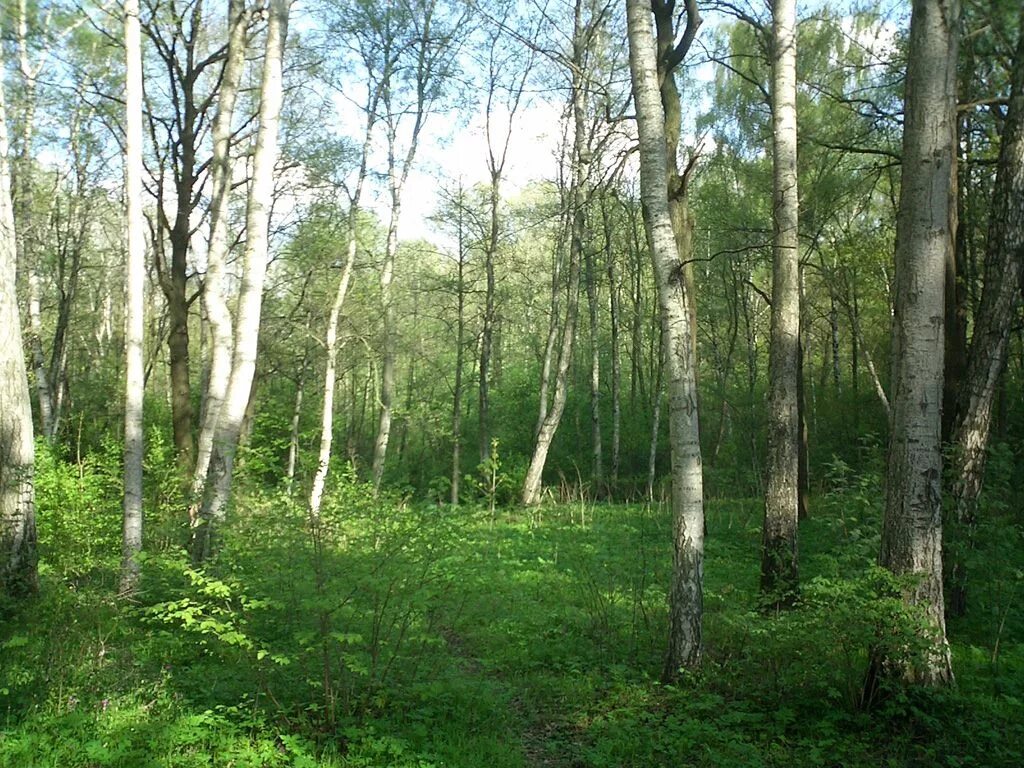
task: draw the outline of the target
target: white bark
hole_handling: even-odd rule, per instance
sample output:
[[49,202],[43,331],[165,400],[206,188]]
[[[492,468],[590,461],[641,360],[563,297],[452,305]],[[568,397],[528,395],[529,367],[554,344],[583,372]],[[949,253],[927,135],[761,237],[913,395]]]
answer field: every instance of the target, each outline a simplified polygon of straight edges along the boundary
[[325,342],[326,362],[321,420],[321,437],[319,449],[317,470],[314,476],[309,499],[310,514],[315,518],[319,515],[332,452],[333,434],[334,400],[337,371],[338,329],[341,312],[351,281],[352,271],[355,259],[357,242],[355,230],[356,217],[350,214],[347,256],[329,317]]
[[126,0],[124,7],[124,23],[126,70],[125,107],[126,111],[125,158],[125,192],[127,212],[127,257],[125,287],[125,348],[126,366],[124,428],[124,483],[121,594],[131,594],[137,589],[140,572],[136,556],[142,550],[143,516],[142,500],[144,439],[143,429],[144,362],[143,357],[145,250],[145,225],[142,208],[143,185],[142,180],[142,145],[143,85],[139,5],[138,0]]
[[[226,265],[231,243],[228,218],[228,206],[232,181],[231,142],[233,114],[245,63],[246,31],[248,16],[244,0],[228,0],[229,39],[217,110],[212,127],[213,151],[211,162],[211,196],[210,209],[211,229],[204,289],[204,298],[212,336],[211,355],[204,410],[198,441],[192,488],[193,503],[197,505],[203,494],[215,436],[231,375],[233,338],[231,316],[226,297]],[[196,511],[195,505],[190,513],[194,522]]]
[[941,542],[942,522],[940,413],[943,393],[945,264],[953,244],[949,223],[951,170],[954,159],[958,0],[913,0],[905,100],[902,177],[896,237],[896,295],[893,329],[893,374],[886,502],[879,562],[898,575],[914,575],[918,580],[905,596],[906,601],[923,609],[934,636],[934,651],[924,663],[899,670],[907,680],[930,685],[948,683],[952,678],[949,649],[945,636]]
[[[542,378],[540,418],[531,459],[520,495],[524,506],[540,503],[544,468],[550,448],[561,421],[567,399],[568,373],[571,363],[576,329],[584,232],[585,227],[584,188],[589,176],[588,167],[590,158],[585,121],[588,97],[584,76],[588,37],[584,28],[582,1],[577,0],[574,13],[573,56],[571,71],[571,105],[573,117],[573,135],[570,159],[570,187],[566,196],[566,208],[568,239],[567,303],[559,341],[553,393],[550,404],[547,404],[546,375]],[[557,321],[557,283],[553,283],[553,317],[544,364],[544,373],[548,374],[550,355],[554,348],[554,325]]]
[[800,291],[798,233],[796,74],[796,0],[773,0],[772,86],[774,215],[773,272],[769,385],[767,478],[762,546],[761,590],[779,602],[789,601],[798,585],[797,534],[799,495],[799,447],[800,443],[799,378]]
[[[6,329],[0,334],[0,593],[17,596],[37,589],[35,512],[33,485],[34,449],[30,391],[26,371],[16,290],[17,245],[11,194],[11,178],[8,157],[9,148],[3,83],[0,79],[0,328]],[[0,51],[0,72],[4,69]]]
[[315,518],[319,516],[323,493],[329,470],[333,440],[334,399],[337,373],[337,345],[338,327],[344,302],[350,287],[357,250],[358,237],[357,232],[360,201],[366,177],[377,111],[382,90],[380,86],[370,89],[366,106],[367,120],[358,175],[349,203],[346,259],[330,313],[325,341],[326,361],[323,398],[321,416],[321,436],[317,466],[310,492],[309,507],[311,515]]
[[675,678],[680,668],[699,665],[702,651],[702,632],[704,536],[703,487],[694,357],[690,312],[677,236],[687,232],[675,232],[668,201],[665,117],[660,95],[656,53],[650,6],[642,0],[626,0],[631,73],[640,144],[641,190],[647,235],[653,262],[661,316],[663,351],[669,407],[674,529],[673,577],[670,592],[669,652],[666,659],[665,678]]
[[209,555],[211,526],[225,517],[231,491],[235,458],[254,378],[262,304],[262,296],[269,249],[269,227],[274,188],[274,169],[278,154],[278,136],[283,94],[283,56],[288,24],[289,0],[270,0],[260,96],[259,125],[253,163],[253,172],[247,204],[246,243],[243,258],[243,274],[235,326],[236,331],[230,379],[218,424],[200,514],[194,525],[192,554],[197,561]]
[[[985,259],[985,278],[980,307],[975,318],[974,329],[958,412],[958,422],[954,425],[952,458],[954,517],[965,548],[973,546],[973,531],[977,521],[977,507],[983,483],[994,408],[1000,378],[1005,368],[1011,331],[1021,302],[1021,287],[1024,274],[1024,26],[1020,26],[1013,68],[1011,94],[1002,132]],[[963,557],[955,557],[950,570],[951,580],[950,609],[955,615],[966,611],[967,587]]]

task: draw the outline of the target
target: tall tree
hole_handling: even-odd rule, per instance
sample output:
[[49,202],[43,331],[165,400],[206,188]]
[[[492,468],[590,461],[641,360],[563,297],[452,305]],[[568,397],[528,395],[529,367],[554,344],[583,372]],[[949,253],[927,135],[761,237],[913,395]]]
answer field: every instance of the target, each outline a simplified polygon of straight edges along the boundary
[[[487,92],[485,104],[485,131],[487,143],[487,155],[486,162],[489,180],[488,206],[490,215],[484,247],[484,263],[486,282],[479,355],[478,400],[478,442],[480,462],[485,462],[491,457],[490,396],[491,373],[496,317],[496,290],[495,265],[502,234],[500,211],[501,203],[501,184],[507,162],[515,117],[521,106],[534,59],[533,47],[521,62],[516,56],[516,51],[507,48],[507,22],[512,9],[510,4],[503,4],[503,19],[490,33],[487,52]],[[495,110],[498,105],[504,106],[504,120],[499,120]]]
[[933,650],[925,659],[909,664],[890,659],[874,664],[902,664],[896,671],[911,683],[940,686],[953,679],[945,628],[942,573],[941,415],[944,341],[943,322],[945,264],[953,244],[950,228],[949,207],[954,154],[959,0],[913,0],[906,79],[902,174],[896,232],[895,310],[893,320],[893,379],[885,509],[879,563],[898,575],[911,575],[916,579],[903,596],[907,603],[920,608],[927,620]]
[[209,554],[211,539],[211,526],[225,517],[231,493],[235,458],[252,391],[258,343],[264,284],[269,250],[269,228],[274,189],[274,169],[278,154],[278,136],[283,96],[283,58],[288,26],[290,0],[270,0],[260,92],[259,123],[246,211],[246,241],[242,264],[243,273],[235,325],[235,335],[231,373],[221,416],[218,421],[202,505],[193,526],[192,557],[199,562]]
[[570,55],[559,58],[569,71],[569,109],[572,127],[566,139],[569,148],[566,152],[569,182],[563,197],[564,231],[567,235],[568,264],[566,286],[566,307],[558,327],[557,275],[553,276],[552,315],[544,361],[545,369],[557,358],[554,370],[554,390],[548,403],[545,383],[546,375],[542,377],[540,416],[532,454],[521,494],[522,502],[527,505],[539,504],[543,476],[548,454],[564,413],[568,392],[568,374],[572,359],[577,320],[581,270],[587,222],[586,204],[594,160],[593,132],[588,126],[588,115],[592,98],[593,83],[589,81],[590,66],[596,66],[594,46],[599,37],[598,31],[604,24],[604,14],[601,6],[586,6],[584,0],[575,0],[573,7],[573,31]]
[[1003,126],[990,214],[990,224],[984,263],[984,285],[977,315],[953,431],[952,472],[955,527],[963,538],[952,557],[949,601],[951,614],[960,615],[966,610],[967,589],[963,550],[971,546],[984,474],[998,382],[1005,368],[1010,335],[1021,299],[1022,275],[1024,271],[1024,14],[1022,10],[1018,44],[1014,57],[1008,108]]
[[245,0],[228,0],[228,40],[217,108],[212,127],[213,147],[210,168],[211,192],[209,209],[210,233],[204,291],[204,300],[211,333],[211,348],[208,378],[200,426],[192,484],[193,520],[203,493],[215,436],[231,375],[233,337],[232,320],[226,294],[227,262],[231,244],[229,228],[229,207],[231,187],[233,182],[233,164],[231,159],[232,125],[239,88],[245,66],[246,34],[249,18]]
[[[31,403],[22,342],[21,324],[16,291],[17,246],[11,190],[6,107],[3,84],[0,80],[0,327],[6,329],[0,335],[0,593],[17,597],[37,590],[35,508],[33,479],[34,467],[34,451]],[[3,68],[3,57],[0,51],[0,72]]]
[[141,42],[138,0],[126,0],[124,7],[124,30],[126,65],[125,110],[125,193],[127,212],[127,263],[125,283],[125,352],[126,364],[124,430],[124,477],[121,594],[132,594],[138,586],[140,571],[137,556],[142,547],[143,517],[142,503],[143,469],[143,423],[144,363],[143,359],[145,255],[144,220],[142,206],[142,173],[143,169],[142,148],[143,88]]
[[[404,190],[418,150],[421,133],[442,92],[466,29],[461,28],[466,17],[462,9],[437,0],[417,0],[411,3],[402,3],[386,9],[382,20],[372,23],[385,51],[394,50],[397,54],[391,69],[380,72],[382,85],[381,102],[385,130],[387,163],[386,175],[390,207],[388,232],[380,279],[380,292],[383,322],[383,342],[379,420],[372,465],[372,479],[375,488],[379,488],[383,476],[391,432],[395,394],[396,344],[396,321],[393,298],[393,285],[398,247],[398,229]],[[411,59],[403,68],[399,60],[407,56]],[[408,131],[404,141],[402,134]]]
[[[380,81],[367,83],[367,92],[364,110],[366,122],[356,178],[349,192],[346,238],[346,255],[329,315],[325,343],[326,360],[321,418],[321,433],[317,467],[312,484],[309,499],[310,514],[316,518],[319,514],[324,490],[329,470],[333,443],[334,399],[337,374],[338,333],[342,310],[351,285],[357,252],[360,203],[367,175],[374,130],[377,119],[377,112],[386,81],[383,77]],[[363,56],[368,57],[370,52],[363,48]],[[386,69],[394,65],[386,63]]]
[[800,292],[798,226],[796,78],[796,0],[773,0],[771,106],[773,126],[773,266],[769,384],[767,477],[762,547],[761,590],[777,606],[790,601],[798,583],[797,534],[799,503],[800,390]]
[[[692,253],[692,224],[669,204],[674,196],[685,205],[686,177],[675,179],[670,159],[675,157],[675,147],[666,129],[665,87],[657,62],[674,63],[665,73],[666,79],[684,58],[701,22],[695,0],[686,4],[687,25],[681,40],[671,46],[669,60],[656,47],[650,6],[642,0],[626,0],[631,73],[640,142],[641,196],[644,206],[646,230],[654,268],[659,303],[669,416],[672,469],[673,541],[673,572],[669,600],[669,645],[663,678],[673,681],[683,667],[696,667],[701,661],[702,639],[704,534],[703,487],[696,386],[693,317],[682,263]],[[658,29],[658,43],[663,41],[663,30]]]

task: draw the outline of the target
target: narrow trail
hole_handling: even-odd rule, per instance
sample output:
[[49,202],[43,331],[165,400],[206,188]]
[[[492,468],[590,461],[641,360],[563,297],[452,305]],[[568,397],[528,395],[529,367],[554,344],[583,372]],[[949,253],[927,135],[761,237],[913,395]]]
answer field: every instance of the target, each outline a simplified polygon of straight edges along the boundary
[[499,675],[487,672],[481,663],[467,648],[464,638],[453,628],[445,626],[438,629],[449,651],[461,670],[468,675],[495,683],[508,693],[508,702],[516,723],[522,726],[519,732],[519,745],[526,768],[579,768],[584,764],[573,755],[577,751],[578,735],[568,723],[550,720],[544,721],[531,714],[523,698],[523,692],[510,687],[506,679]]

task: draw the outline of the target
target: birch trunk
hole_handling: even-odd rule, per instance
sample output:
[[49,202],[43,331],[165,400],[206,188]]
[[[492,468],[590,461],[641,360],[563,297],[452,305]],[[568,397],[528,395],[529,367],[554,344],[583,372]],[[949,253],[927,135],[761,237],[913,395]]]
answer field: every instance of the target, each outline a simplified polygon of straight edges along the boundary
[[524,482],[521,498],[523,504],[528,506],[540,503],[543,473],[550,447],[561,421],[567,398],[568,372],[571,362],[578,309],[579,288],[585,219],[582,188],[587,177],[585,132],[586,96],[580,64],[583,58],[583,31],[581,3],[577,0],[575,8],[573,59],[577,66],[573,67],[571,79],[572,89],[571,95],[574,131],[571,158],[571,184],[568,199],[568,213],[570,220],[567,291],[568,295],[558,348],[558,358],[552,398],[549,407],[545,409],[545,393],[542,392],[541,405],[543,417],[540,421],[530,462]]
[[949,224],[950,181],[954,157],[958,0],[913,0],[905,100],[902,177],[897,225],[895,307],[893,326],[893,375],[886,500],[879,563],[898,575],[914,575],[919,581],[903,595],[906,602],[923,610],[934,646],[931,655],[917,663],[877,659],[873,669],[897,672],[909,682],[927,685],[944,685],[952,680],[949,649],[945,635],[941,542],[942,523],[940,414],[942,399],[944,335],[943,330],[944,270],[952,240]]
[[124,8],[124,24],[126,67],[125,193],[127,210],[127,263],[125,283],[125,352],[126,362],[124,432],[124,480],[122,562],[120,588],[122,595],[132,595],[138,587],[140,567],[136,557],[142,548],[143,518],[142,500],[144,443],[143,438],[144,362],[143,355],[144,312],[145,246],[144,221],[142,207],[142,144],[143,86],[139,0],[126,0]]
[[[35,592],[38,587],[36,564],[36,538],[33,481],[34,449],[30,391],[26,371],[16,290],[17,247],[8,159],[9,148],[3,83],[0,81],[0,327],[8,330],[0,334],[0,593],[15,597]],[[3,64],[0,50],[0,71]]]
[[[658,58],[649,6],[641,0],[627,0],[627,18],[631,73],[640,142],[641,197],[644,205],[646,230],[653,263],[661,317],[662,341],[668,398],[672,475],[673,537],[673,573],[669,599],[669,645],[663,677],[668,680],[676,679],[681,668],[698,666],[702,651],[702,622],[704,539],[703,489],[696,387],[692,321],[681,258],[689,258],[690,248],[681,254],[678,243],[688,245],[689,227],[674,227],[667,182],[669,175],[665,114],[659,83]],[[694,6],[689,6],[687,31],[694,34],[700,21]],[[685,185],[678,191],[685,197]]]
[[590,332],[591,361],[590,380],[592,471],[593,492],[596,498],[603,498],[606,494],[603,466],[603,452],[601,428],[600,393],[600,343],[598,323],[598,292],[595,256],[589,249],[585,249],[586,279]]
[[226,268],[231,242],[229,227],[229,203],[232,180],[231,141],[234,110],[245,64],[247,16],[244,0],[228,0],[229,37],[217,109],[212,128],[213,148],[211,163],[210,237],[205,280],[204,297],[211,332],[211,354],[203,417],[197,442],[195,466],[192,483],[192,496],[194,505],[202,499],[214,441],[231,375],[233,338],[231,313],[227,301]]
[[967,604],[967,587],[963,550],[972,547],[978,500],[981,493],[999,379],[1006,365],[1009,338],[1021,299],[1021,281],[1024,274],[1024,28],[1022,24],[1013,66],[1012,87],[1006,119],[1003,126],[984,267],[985,278],[980,307],[977,316],[953,434],[953,483],[954,523],[964,539],[955,551],[950,569],[950,611],[955,615],[963,615]]
[[391,217],[387,237],[385,258],[380,280],[380,290],[383,313],[383,350],[381,372],[380,407],[377,435],[375,440],[371,473],[374,489],[378,491],[383,477],[392,421],[392,410],[395,393],[395,322],[392,298],[392,288],[398,243],[397,229],[401,203],[401,186],[395,181],[396,177],[392,168],[392,196]]
[[243,259],[243,274],[238,306],[231,374],[221,415],[218,420],[201,509],[193,525],[192,554],[194,560],[203,561],[210,552],[212,526],[224,519],[231,493],[234,463],[254,377],[262,303],[263,286],[269,252],[269,223],[274,190],[274,169],[278,153],[278,136],[283,94],[282,69],[290,0],[270,0],[260,95],[259,124],[253,163],[253,172],[247,204],[246,241]]
[[[500,165],[495,160],[493,150],[489,150],[489,161],[491,181],[489,198],[490,214],[489,230],[485,251],[485,275],[486,279],[485,300],[479,357],[478,416],[478,441],[480,462],[485,463],[490,457],[491,452],[490,437],[490,369],[492,353],[495,316],[495,295],[496,291],[495,264],[500,232],[499,212],[500,194],[500,183],[505,154],[502,153]],[[490,140],[490,110],[488,110],[488,137]],[[460,292],[460,312],[462,307],[462,296]],[[460,263],[460,281],[462,278],[462,267]],[[508,138],[506,138],[505,151],[507,152]],[[506,136],[512,135],[510,130]]]
[[321,435],[316,472],[314,476],[309,499],[310,514],[315,518],[319,516],[324,489],[329,470],[333,441],[334,401],[337,374],[338,330],[342,309],[350,287],[357,253],[359,206],[366,176],[377,110],[382,90],[370,87],[366,107],[367,120],[358,173],[354,189],[349,200],[346,258],[330,313],[325,341],[326,360],[323,399],[321,413]]
[[773,0],[772,82],[774,225],[769,383],[767,475],[760,583],[761,591],[776,608],[791,603],[798,586],[797,536],[799,501],[800,407],[800,303],[798,227],[796,76],[796,0]]
[[609,481],[609,492],[614,495],[617,489],[620,464],[621,418],[621,368],[619,315],[620,317],[618,282],[612,250],[610,218],[606,207],[602,202],[602,212],[605,235],[605,252],[609,290],[609,313],[611,329],[611,388],[612,410],[611,461]]
[[325,343],[326,359],[323,400],[321,414],[321,435],[316,472],[314,476],[309,499],[309,508],[311,516],[316,519],[319,515],[332,453],[334,409],[334,399],[336,386],[338,341],[338,329],[342,308],[350,286],[357,247],[356,226],[357,203],[351,207],[349,218],[349,229],[346,260],[330,312]]
[[[464,236],[464,194],[460,183],[458,202],[457,236],[458,240],[457,282],[456,287],[457,301],[456,356],[452,408],[452,463],[450,493],[450,504],[457,506],[460,502],[461,460],[463,389],[463,373],[465,348],[465,303],[466,289],[465,280],[466,250]],[[484,355],[481,350],[481,371],[486,372],[483,361]],[[481,407],[487,399],[481,394]],[[485,386],[481,380],[481,387]]]

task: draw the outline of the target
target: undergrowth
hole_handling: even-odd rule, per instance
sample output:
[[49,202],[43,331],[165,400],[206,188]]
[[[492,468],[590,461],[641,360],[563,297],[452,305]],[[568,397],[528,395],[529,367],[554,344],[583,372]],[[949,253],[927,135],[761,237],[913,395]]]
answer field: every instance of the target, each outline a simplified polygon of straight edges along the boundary
[[[893,690],[867,710],[862,695],[868,648],[883,640],[909,653],[919,632],[895,596],[900,585],[872,564],[879,545],[880,483],[836,463],[800,532],[803,587],[797,608],[774,616],[762,612],[756,594],[760,514],[755,500],[727,499],[708,503],[705,656],[702,668],[671,687],[657,682],[664,648],[670,524],[666,508],[576,503],[530,511],[410,503],[375,494],[349,474],[336,472],[321,517],[312,521],[298,498],[281,491],[241,487],[229,526],[220,532],[218,556],[201,569],[193,568],[179,547],[184,535],[171,479],[153,489],[142,593],[129,605],[115,599],[120,507],[114,449],[72,465],[42,451],[38,484],[43,591],[27,605],[0,604],[0,767],[182,766],[396,766],[491,766],[1014,766],[1024,763],[1024,552],[1021,522],[1010,509],[994,509],[980,526],[971,559],[972,601],[968,615],[949,624],[958,686],[943,692]],[[150,464],[164,466],[158,442]]]

